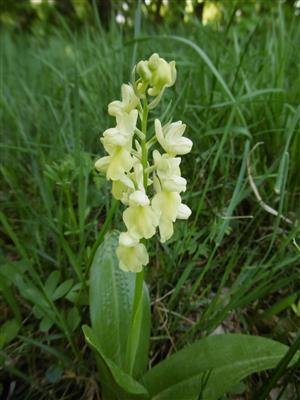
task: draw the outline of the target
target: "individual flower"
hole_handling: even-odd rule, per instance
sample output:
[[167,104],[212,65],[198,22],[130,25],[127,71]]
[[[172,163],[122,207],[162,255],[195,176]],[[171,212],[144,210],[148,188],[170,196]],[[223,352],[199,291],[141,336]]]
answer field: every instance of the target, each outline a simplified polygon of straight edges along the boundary
[[130,153],[127,149],[120,146],[116,146],[112,155],[103,157],[96,161],[95,168],[99,171],[106,172],[107,179],[114,180],[121,180],[125,173],[131,170],[133,163],[133,158]]
[[173,191],[182,192],[186,190],[186,180],[181,175],[179,166],[182,158],[176,157],[178,158],[172,157],[166,153],[162,155],[156,150],[153,153],[154,165],[161,184],[163,188],[169,191]]
[[116,180],[112,181],[112,193],[114,197],[118,200],[120,200],[123,204],[128,205],[129,203],[129,197],[131,193],[133,193],[135,189],[134,184],[130,177],[124,174],[119,180]]
[[120,133],[123,135],[132,137],[136,127],[138,115],[138,111],[135,109],[133,110],[132,110],[128,113],[121,114],[116,116],[117,126],[116,126]]
[[131,85],[126,84],[122,84],[121,88],[122,100],[123,101],[115,101],[111,102],[108,106],[108,112],[111,116],[115,116],[121,115],[125,113],[128,113],[134,109],[135,109],[139,102],[139,98],[135,95],[134,91]]
[[134,163],[134,159],[131,155],[132,143],[132,139],[136,126],[138,114],[138,110],[133,110],[126,114],[119,115],[115,118],[117,119],[117,124],[115,128],[110,128],[105,131],[101,140],[105,149],[109,155],[101,158],[96,162],[95,166],[97,170],[106,172],[107,179],[116,180],[121,180],[125,173],[130,171]]
[[185,132],[186,125],[179,121],[165,125],[163,128],[158,118],[155,121],[155,129],[156,137],[159,143],[166,152],[171,156],[182,155],[186,154],[190,152],[193,144],[191,140],[183,136],[184,130]]
[[188,206],[181,203],[181,198],[178,192],[172,192],[165,190],[160,191],[153,198],[152,202],[152,206],[157,215],[159,219],[158,225],[160,233],[161,241],[162,243],[168,240],[172,236],[174,231],[173,224],[177,218],[182,219],[186,219],[190,216],[191,212]]
[[111,155],[113,154],[117,146],[121,146],[125,148],[129,151],[131,151],[132,145],[132,139],[136,126],[138,114],[137,110],[132,110],[130,113],[126,114],[119,115],[116,117],[117,123],[116,127],[107,129],[103,134],[103,138],[100,139],[106,151]]
[[143,266],[148,264],[149,260],[149,257],[145,246],[127,232],[124,232],[120,234],[119,240],[119,244],[116,251],[117,256],[119,260],[119,265],[122,270],[127,271],[135,272],[140,272]]
[[123,215],[123,219],[126,226],[130,234],[134,237],[139,239],[144,238],[148,239],[152,237],[155,233],[158,222],[158,216],[156,212],[151,207],[149,198],[143,191],[137,190],[129,196],[129,207],[124,211]]

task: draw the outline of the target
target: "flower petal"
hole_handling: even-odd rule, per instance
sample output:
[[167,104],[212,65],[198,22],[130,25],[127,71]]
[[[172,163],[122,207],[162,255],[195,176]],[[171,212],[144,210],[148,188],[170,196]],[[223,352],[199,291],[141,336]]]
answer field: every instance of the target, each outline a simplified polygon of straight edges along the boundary
[[159,143],[166,152],[165,146],[166,144],[163,132],[161,123],[159,119],[155,119],[155,131],[156,137]]
[[112,116],[116,117],[117,115],[121,115],[125,113],[128,113],[136,107],[139,101],[138,97],[135,94],[133,89],[130,85],[124,84],[123,83],[121,89],[122,97],[122,101],[115,101],[111,102],[108,106],[108,113]]
[[166,218],[161,218],[159,225],[160,239],[161,243],[163,243],[172,237],[172,236],[174,232],[173,222],[170,220]]
[[137,120],[138,114],[138,110],[134,109],[128,113],[124,113],[116,116],[117,122],[117,128],[120,132],[123,135],[128,137],[128,136],[132,137],[135,129],[136,129]]
[[132,168],[133,164],[133,159],[130,154],[127,150],[121,147],[119,147],[110,158],[110,163],[107,170],[107,178],[113,180],[119,180],[123,178],[124,172],[127,172]]
[[133,239],[126,233],[121,233],[119,241],[119,245],[117,248],[116,253],[119,260],[119,267],[123,270],[127,272],[140,272],[143,266],[149,264],[149,257],[147,251],[145,247],[142,243],[139,243]]
[[99,159],[95,162],[95,168],[100,172],[106,172],[109,165],[109,163],[111,158],[110,156],[106,156]]
[[191,210],[188,206],[184,204],[180,204],[180,205],[177,210],[177,213],[176,218],[179,219],[188,219],[191,214],[192,211]]
[[123,215],[123,219],[126,226],[130,234],[135,237],[139,239],[144,238],[148,239],[154,235],[156,230],[156,226],[158,225],[158,218],[156,214],[151,207],[152,206],[146,205],[148,206],[131,206],[124,211]]
[[152,202],[152,206],[154,210],[160,217],[161,218],[166,218],[174,222],[176,220],[177,210],[177,209],[181,202],[181,199],[179,193],[175,192],[171,192],[163,190],[159,193],[156,194],[153,198]]
[[129,198],[130,205],[135,206],[146,206],[150,204],[149,198],[147,196],[144,191],[138,190],[132,193]]

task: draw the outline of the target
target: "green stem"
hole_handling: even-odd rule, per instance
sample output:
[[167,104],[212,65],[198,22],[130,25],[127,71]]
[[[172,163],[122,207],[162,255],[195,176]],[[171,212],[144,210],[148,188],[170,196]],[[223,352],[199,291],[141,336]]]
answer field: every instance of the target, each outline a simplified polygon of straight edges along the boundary
[[136,274],[135,286],[135,290],[132,309],[130,329],[128,339],[126,350],[125,367],[125,371],[132,377],[139,343],[140,321],[140,315],[142,304],[143,289],[144,275],[144,270]]
[[137,311],[140,300],[142,296],[143,287],[144,275],[144,270],[142,270],[142,271],[136,274],[135,286],[135,290],[134,297],[132,313],[133,317],[135,316]]
[[[143,294],[144,270],[136,274],[135,285],[135,290],[132,309],[130,330],[129,333],[126,351],[126,362],[125,369],[131,376],[133,373],[134,365],[138,346],[139,338],[139,312],[140,314],[143,298]],[[143,183],[145,191],[147,191],[148,175],[147,169],[148,161],[148,154],[146,142],[147,138],[148,107],[147,100],[145,100],[143,104],[143,110],[141,118],[141,130],[145,137],[141,141],[142,156],[143,176]]]
[[147,134],[148,111],[148,108],[147,101],[145,100],[143,105],[143,109],[141,125],[142,125],[142,132],[145,136],[144,140],[141,141],[142,155],[143,174],[143,182],[146,193],[148,180],[148,175],[146,171],[147,167],[148,152],[146,144]]

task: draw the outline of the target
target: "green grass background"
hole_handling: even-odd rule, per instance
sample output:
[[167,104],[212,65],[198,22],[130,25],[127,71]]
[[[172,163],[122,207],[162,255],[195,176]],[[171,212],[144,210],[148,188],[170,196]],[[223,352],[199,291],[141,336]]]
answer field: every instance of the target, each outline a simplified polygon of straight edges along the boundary
[[[176,60],[178,75],[175,87],[169,90],[151,118],[181,120],[187,124],[186,135],[194,141],[192,153],[183,158],[182,174],[188,179],[188,188],[183,197],[194,213],[187,222],[177,222],[174,237],[163,245],[153,239],[150,250],[151,262],[145,274],[151,291],[153,320],[150,360],[152,365],[191,341],[214,332],[238,332],[264,335],[288,344],[292,342],[299,325],[299,318],[290,306],[299,299],[300,233],[299,222],[300,212],[300,129],[300,31],[299,16],[286,21],[283,7],[274,18],[264,18],[249,26],[229,23],[220,31],[194,23],[187,28],[178,26],[175,33],[163,28],[143,27],[137,39],[112,25],[110,31],[87,27],[75,33],[64,23],[46,37],[18,35],[2,32],[1,37],[1,220],[0,315],[0,373],[3,388],[14,379],[17,383],[16,399],[84,399],[96,394],[96,366],[84,342],[80,326],[88,320],[85,282],[87,261],[93,244],[109,210],[111,202],[110,184],[92,169],[94,162],[103,152],[99,139],[102,132],[115,123],[107,113],[107,103],[120,97],[120,84],[129,81],[133,63],[156,52],[168,60]],[[254,195],[248,180],[247,161],[249,156],[254,180],[264,202],[278,211],[279,217],[266,212]],[[267,374],[250,378],[240,390],[250,396],[268,379]],[[287,390],[299,395],[299,372],[287,381]],[[121,205],[112,222],[111,228],[123,229]],[[263,143],[250,154],[250,150],[259,142]],[[281,218],[281,214],[292,221],[291,225]]]

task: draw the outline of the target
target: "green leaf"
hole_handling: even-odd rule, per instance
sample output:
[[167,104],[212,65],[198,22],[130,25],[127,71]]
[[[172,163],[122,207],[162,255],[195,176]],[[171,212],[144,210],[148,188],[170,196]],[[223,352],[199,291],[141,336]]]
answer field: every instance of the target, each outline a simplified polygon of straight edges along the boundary
[[60,275],[61,275],[59,271],[52,271],[50,275],[48,277],[46,281],[44,289],[50,298],[52,294],[56,288],[58,284],[60,279]]
[[4,323],[0,328],[0,350],[4,348],[6,344],[10,343],[17,335],[19,331],[20,327],[20,325],[16,319],[12,319]]
[[21,315],[21,311],[18,303],[15,296],[14,292],[10,286],[10,283],[3,277],[2,277],[0,273],[0,291],[2,294],[7,303],[10,307],[14,314],[18,322],[21,323],[22,318]]
[[81,282],[79,282],[72,287],[65,297],[65,299],[69,300],[71,303],[75,303],[77,305],[89,305],[89,299],[87,291]]
[[4,277],[6,280],[12,284],[14,284],[17,278],[17,276],[21,276],[25,274],[28,269],[28,265],[23,260],[21,261],[11,262],[5,263],[0,266],[0,275]]
[[[136,274],[119,270],[116,254],[116,249],[118,242],[118,233],[107,234],[97,251],[92,264],[90,276],[90,313],[93,330],[97,336],[98,343],[101,345],[106,357],[116,364],[119,367],[124,370],[126,363],[126,349],[131,320]],[[139,335],[137,338],[136,359],[134,364],[133,375],[136,378],[142,376],[147,366],[150,329],[150,306],[149,297],[146,285],[143,286],[143,306],[137,322],[140,324]]]
[[135,399],[146,399],[148,396],[147,390],[138,382],[134,380],[131,376],[127,374],[115,364],[115,363],[105,356],[104,350],[98,340],[98,336],[93,329],[85,325],[82,328],[87,342],[97,353],[100,359],[100,365],[102,374],[101,376],[104,380],[104,382],[110,386],[110,390],[119,398],[123,400],[131,398],[134,396]]
[[173,399],[189,400],[201,398],[208,400],[217,400],[243,379],[252,373],[261,371],[275,367],[286,352],[287,346],[265,338],[245,335],[231,334],[212,336],[202,339],[180,351],[163,361],[145,374],[141,381],[149,391],[152,400],[166,400]]
[[79,313],[78,308],[74,306],[68,311],[67,318],[67,322],[71,332],[75,331],[79,324],[80,324],[81,318],[80,314]]
[[54,324],[52,320],[49,318],[45,316],[46,317],[43,317],[39,325],[39,330],[42,332],[48,332],[49,330],[53,325]]
[[65,281],[57,287],[51,297],[53,301],[57,300],[60,298],[64,297],[70,290],[73,284],[73,279],[69,279]]

